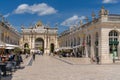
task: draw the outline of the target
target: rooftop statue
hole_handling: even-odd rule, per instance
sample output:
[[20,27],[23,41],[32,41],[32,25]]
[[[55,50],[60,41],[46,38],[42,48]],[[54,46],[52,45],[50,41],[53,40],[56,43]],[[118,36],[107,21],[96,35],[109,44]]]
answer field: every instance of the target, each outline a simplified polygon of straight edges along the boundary
[[38,21],[36,25],[36,27],[41,27],[43,25],[41,21]]
[[102,7],[99,13],[100,17],[102,15],[108,15],[109,11],[108,13],[108,10],[104,10],[106,9],[102,6]]

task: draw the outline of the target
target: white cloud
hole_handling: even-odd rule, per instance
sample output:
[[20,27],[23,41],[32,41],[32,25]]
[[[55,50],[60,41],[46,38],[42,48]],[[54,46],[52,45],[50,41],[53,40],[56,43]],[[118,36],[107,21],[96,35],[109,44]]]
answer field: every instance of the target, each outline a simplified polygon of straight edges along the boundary
[[117,3],[119,1],[115,0],[103,0],[103,3]]
[[73,15],[73,16],[67,19],[63,22],[60,24],[63,26],[68,26],[75,25],[79,22],[81,22],[79,21],[85,19],[85,16],[78,17],[80,16],[76,15]]
[[49,6],[45,3],[39,3],[41,4],[36,4],[30,5],[26,4],[22,4],[17,7],[17,9],[15,9],[14,13],[17,14],[29,13],[34,14],[38,14],[39,16],[46,15],[54,14],[58,11],[53,8],[54,7]]
[[3,16],[6,18],[10,16],[10,13],[8,13]]

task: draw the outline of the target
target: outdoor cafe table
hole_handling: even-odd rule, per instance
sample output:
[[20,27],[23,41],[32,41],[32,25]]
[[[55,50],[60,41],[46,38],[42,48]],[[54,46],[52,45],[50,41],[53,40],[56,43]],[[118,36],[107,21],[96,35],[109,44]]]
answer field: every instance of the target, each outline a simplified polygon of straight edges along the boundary
[[4,62],[0,62],[0,68],[3,73],[3,76],[6,76],[6,63]]

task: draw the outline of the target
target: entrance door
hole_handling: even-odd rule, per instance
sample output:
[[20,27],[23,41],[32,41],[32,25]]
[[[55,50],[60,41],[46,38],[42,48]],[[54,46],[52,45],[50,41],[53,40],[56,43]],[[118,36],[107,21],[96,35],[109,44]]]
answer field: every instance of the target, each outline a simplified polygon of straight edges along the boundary
[[54,50],[54,45],[55,44],[51,43],[50,48],[50,52],[52,52],[53,54]]

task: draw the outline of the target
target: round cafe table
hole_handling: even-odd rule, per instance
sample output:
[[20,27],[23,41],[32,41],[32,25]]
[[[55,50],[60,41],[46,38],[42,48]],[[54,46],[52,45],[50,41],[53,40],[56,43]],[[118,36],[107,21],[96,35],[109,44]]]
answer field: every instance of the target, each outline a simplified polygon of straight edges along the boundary
[[6,63],[4,62],[0,62],[0,68],[3,73],[3,76],[6,76]]

